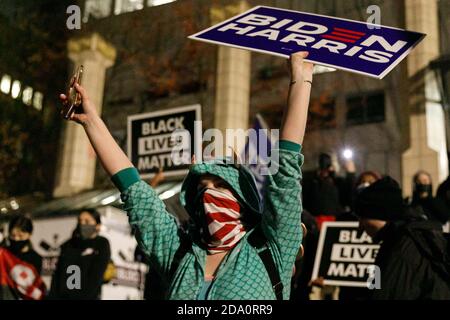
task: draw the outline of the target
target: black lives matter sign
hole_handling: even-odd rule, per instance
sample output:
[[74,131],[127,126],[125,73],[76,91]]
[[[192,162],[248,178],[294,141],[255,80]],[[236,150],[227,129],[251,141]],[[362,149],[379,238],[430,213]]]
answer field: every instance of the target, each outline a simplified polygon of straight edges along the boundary
[[160,111],[130,116],[128,118],[128,144],[127,142],[128,156],[133,164],[138,170],[142,178],[150,178],[162,168],[166,177],[183,176],[188,172],[191,157],[194,152],[195,135],[197,131],[201,130],[201,124],[199,130],[195,131],[195,121],[201,121],[201,105],[193,105]]
[[374,265],[375,259],[379,249],[379,245],[373,243],[371,237],[365,232],[358,229],[358,222],[325,222],[322,226],[313,271],[312,280],[323,276],[325,285],[331,285],[355,287],[366,287],[370,273],[370,266]]

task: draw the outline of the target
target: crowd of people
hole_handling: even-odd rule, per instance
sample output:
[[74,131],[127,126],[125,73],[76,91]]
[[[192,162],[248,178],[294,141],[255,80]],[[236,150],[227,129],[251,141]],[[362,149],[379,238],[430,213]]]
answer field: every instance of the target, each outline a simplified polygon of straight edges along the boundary
[[[323,279],[311,279],[315,255],[322,221],[359,221],[359,227],[370,235],[374,243],[380,243],[380,248],[375,263],[381,270],[381,290],[353,287],[340,287],[338,299],[343,300],[394,299],[450,299],[450,247],[449,234],[444,232],[450,221],[450,177],[440,185],[436,196],[433,196],[433,186],[430,174],[423,170],[417,171],[412,180],[412,197],[402,199],[402,191],[398,183],[389,176],[384,176],[374,171],[364,171],[357,177],[355,173],[355,166],[352,160],[346,160],[345,166],[346,172],[344,177],[337,177],[329,154],[320,154],[317,170],[304,176],[303,187],[304,209],[302,219],[309,231],[304,242],[306,249],[304,258],[298,262],[300,272],[294,276],[292,284],[293,288],[291,299],[309,299],[314,286],[324,288]],[[328,294],[322,297],[331,299],[337,288],[333,287],[323,291]]]
[[[109,241],[105,238],[99,235],[101,223],[100,213],[93,209],[83,209],[78,216],[78,222],[71,238],[61,245],[58,261],[52,276],[50,288],[46,288],[41,278],[43,259],[34,249],[30,240],[33,232],[33,222],[28,216],[21,215],[13,217],[9,223],[8,230],[8,237],[0,244],[0,248],[8,251],[0,251],[0,273],[10,273],[1,275],[2,281],[0,288],[0,300],[39,299],[70,300],[95,300],[100,298],[102,285],[105,278],[105,274],[111,255]],[[16,278],[14,270],[19,266],[21,271]],[[71,265],[78,268],[70,270]],[[11,254],[16,260],[10,259]],[[40,292],[37,296],[36,291]]]
[[[189,223],[182,228],[152,187],[141,179],[137,170],[115,141],[90,100],[84,88],[76,83],[75,87],[82,99],[82,112],[72,114],[70,119],[82,125],[103,167],[121,193],[121,197],[139,246],[138,256],[150,266],[147,299],[228,300],[233,299],[300,300],[309,299],[312,286],[324,286],[320,279],[310,279],[320,229],[325,221],[359,221],[360,225],[375,242],[381,244],[375,263],[381,270],[381,290],[341,288],[340,299],[450,299],[450,268],[449,241],[444,237],[443,226],[450,218],[450,179],[443,183],[433,198],[431,175],[421,170],[414,178],[413,197],[405,201],[398,183],[391,178],[372,171],[363,172],[358,178],[353,161],[345,162],[346,177],[337,177],[329,154],[320,154],[318,171],[302,176],[301,169],[304,159],[301,153],[312,83],[313,64],[303,61],[309,53],[301,52],[291,55],[289,94],[283,117],[278,148],[271,151],[280,170],[267,176],[263,202],[260,196],[253,176],[246,166],[237,164],[234,159],[220,158],[192,164],[181,188],[180,201],[190,217]],[[62,245],[61,253],[49,292],[44,296],[50,299],[98,299],[105,271],[110,260],[109,242],[99,235],[100,217],[95,211],[86,210],[80,213],[77,226],[72,238]],[[32,225],[29,219],[21,217],[11,221],[6,249],[30,266],[35,274],[39,274],[41,259],[34,251],[29,240],[32,233]],[[78,283],[68,270],[77,265],[82,273]],[[15,291],[16,298],[33,298],[33,292]],[[67,96],[61,95],[62,104],[67,103]]]

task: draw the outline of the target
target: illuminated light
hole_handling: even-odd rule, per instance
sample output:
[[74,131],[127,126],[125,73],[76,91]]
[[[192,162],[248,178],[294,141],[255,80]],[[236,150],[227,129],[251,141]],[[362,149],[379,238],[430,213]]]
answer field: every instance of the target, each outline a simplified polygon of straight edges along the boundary
[[8,94],[10,93],[11,83],[11,77],[8,75],[4,75],[0,83],[0,91],[6,94]]
[[34,108],[35,108],[40,111],[42,110],[43,98],[43,94],[39,92],[35,92],[33,99],[33,104]]
[[111,13],[111,8],[112,0],[87,0],[85,3],[85,10],[83,20],[84,23],[88,22],[90,16],[91,16],[97,19],[102,18],[108,17]]
[[6,214],[8,211],[9,210],[5,207],[2,207],[0,210],[0,211],[2,214]]
[[117,197],[113,195],[114,196],[110,196],[104,199],[100,202],[103,205],[107,205],[114,202],[115,200],[116,202]]
[[11,202],[10,200],[10,205],[13,210],[17,210],[19,209],[19,205],[16,200],[12,200]]
[[353,151],[350,149],[346,149],[343,151],[343,155],[344,159],[345,159],[349,160],[353,158]]
[[33,89],[31,87],[27,87],[23,90],[22,95],[22,99],[23,103],[29,106],[32,104]]
[[114,13],[115,15],[119,15],[123,13],[133,12],[136,11],[140,10],[144,8],[143,0],[116,0],[115,4]]
[[156,6],[163,5],[169,3],[177,1],[175,0],[148,0],[148,4],[146,5],[151,6]]
[[20,81],[16,80],[12,83],[11,95],[14,99],[17,99],[19,97],[21,89],[21,85]]

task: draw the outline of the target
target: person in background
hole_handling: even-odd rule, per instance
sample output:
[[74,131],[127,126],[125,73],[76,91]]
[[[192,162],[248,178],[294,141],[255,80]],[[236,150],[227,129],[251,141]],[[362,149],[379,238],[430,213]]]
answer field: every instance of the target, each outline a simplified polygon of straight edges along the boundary
[[39,300],[43,299],[46,293],[46,287],[40,275],[42,267],[42,258],[33,248],[30,241],[33,230],[33,225],[31,219],[26,216],[19,215],[12,218],[9,224],[8,231],[8,236],[0,247],[0,300]]
[[23,216],[16,216],[10,220],[8,231],[8,240],[9,244],[6,248],[19,259],[30,264],[34,266],[34,267],[39,275],[42,269],[42,258],[33,248],[30,241],[32,234],[33,230],[33,226],[32,221],[29,217]]
[[[103,277],[111,256],[109,240],[99,235],[101,224],[100,214],[94,209],[86,209],[81,211],[78,217],[78,223],[72,237],[61,246],[61,251],[57,266],[52,278],[52,282],[49,299],[75,300],[96,300],[100,298]],[[68,266],[78,266],[80,271],[79,286],[68,286],[68,283],[77,284],[73,276],[75,271],[70,271]]]
[[[370,292],[367,288],[363,287],[339,287],[339,300],[356,301],[367,300]],[[353,201],[355,201],[355,198],[359,192],[360,192],[382,178],[378,172],[374,171],[365,171],[360,174],[356,181],[354,188],[353,197]],[[353,211],[339,216],[339,221],[358,221],[358,218]]]
[[357,191],[369,186],[375,182],[381,179],[382,177],[378,172],[374,171],[363,171],[356,180],[355,187],[356,191]]
[[315,217],[320,229],[323,221],[334,221],[338,215],[351,210],[352,200],[352,193],[355,180],[355,166],[353,160],[346,160],[345,165],[346,177],[337,177],[330,154],[321,153],[318,160],[319,167],[315,173],[309,175],[305,174],[303,192],[304,208],[310,212]]
[[430,220],[437,221],[444,225],[450,218],[450,210],[447,206],[444,199],[440,197],[433,197],[433,192],[431,175],[427,172],[422,170],[416,173],[413,178],[413,193],[412,198],[409,204],[414,209],[423,214]]
[[447,249],[448,244],[443,235],[442,228],[438,222],[426,220],[409,208],[404,206],[401,189],[396,181],[389,177],[386,177],[361,190],[357,195],[355,203],[355,211],[359,218],[360,225],[376,243],[380,243],[380,248],[374,264],[380,268],[380,288],[371,290],[369,299],[380,300],[400,299],[404,300],[417,299],[450,299],[450,259]]

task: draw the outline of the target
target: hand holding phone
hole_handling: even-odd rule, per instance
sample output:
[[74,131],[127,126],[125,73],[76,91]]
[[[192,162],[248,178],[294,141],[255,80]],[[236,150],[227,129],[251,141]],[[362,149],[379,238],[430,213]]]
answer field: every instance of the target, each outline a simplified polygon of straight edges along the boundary
[[77,91],[74,87],[76,83],[81,84],[82,75],[84,70],[83,65],[82,65],[77,68],[75,73],[72,77],[68,86],[67,99],[63,106],[62,114],[64,119],[68,120],[74,112],[77,112],[82,102],[81,94]]

